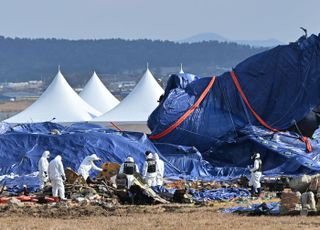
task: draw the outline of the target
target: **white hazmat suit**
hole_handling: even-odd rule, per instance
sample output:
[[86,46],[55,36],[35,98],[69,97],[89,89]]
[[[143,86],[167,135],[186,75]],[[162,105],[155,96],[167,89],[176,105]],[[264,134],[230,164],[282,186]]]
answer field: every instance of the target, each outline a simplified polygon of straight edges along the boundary
[[60,155],[59,155],[54,158],[54,159],[50,161],[49,166],[49,171],[48,169],[49,174],[49,178],[51,182],[52,186],[52,194],[54,197],[58,197],[59,196],[63,201],[65,198],[65,193],[64,182],[66,178],[65,176],[64,167],[62,163],[62,159]]
[[127,188],[129,189],[133,183],[135,179],[134,174],[135,173],[139,173],[139,171],[138,167],[135,163],[133,158],[132,157],[128,157],[123,164],[122,163],[119,170],[119,174],[126,174],[127,179],[128,181]]
[[46,182],[48,182],[48,170],[49,164],[48,160],[50,156],[50,152],[48,151],[44,151],[41,158],[40,159],[38,163],[38,168],[39,172],[38,177],[40,181],[40,189],[43,189],[45,185]]
[[156,186],[157,184],[157,167],[158,169],[157,163],[152,153],[151,153],[146,157],[146,161],[144,162],[142,175],[145,180],[149,186]]
[[154,153],[154,158],[157,163],[157,180],[156,185],[163,185],[164,169],[165,169],[164,166],[164,162],[160,159],[158,154],[156,153]]
[[84,179],[87,180],[89,176],[89,173],[91,169],[98,171],[102,171],[102,169],[98,167],[94,164],[94,161],[102,160],[95,154],[92,154],[92,155],[85,157],[80,166],[78,170],[78,173],[83,176]]
[[261,185],[260,181],[262,174],[262,162],[260,158],[260,154],[258,153],[257,152],[254,156],[254,163],[253,168],[250,169],[251,173],[251,177],[249,182],[249,186],[252,186],[254,190],[253,192],[259,194],[261,189]]

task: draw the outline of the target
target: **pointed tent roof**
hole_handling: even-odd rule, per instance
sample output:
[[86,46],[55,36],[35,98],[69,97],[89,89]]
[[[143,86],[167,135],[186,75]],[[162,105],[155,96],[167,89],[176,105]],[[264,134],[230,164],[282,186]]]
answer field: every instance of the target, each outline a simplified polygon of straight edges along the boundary
[[155,79],[150,71],[148,67],[143,76],[136,86],[128,96],[121,101],[121,103],[110,111],[97,118],[93,119],[92,122],[123,122],[127,123],[134,122],[146,122],[149,116],[158,105],[157,101],[164,91]]
[[101,115],[101,113],[96,110],[89,105],[83,100],[80,97],[71,87],[67,82],[59,70],[56,76],[44,93],[39,97],[37,101],[23,111],[4,121],[10,123],[23,123],[38,122],[53,121],[58,123],[79,122],[91,120],[94,117]]
[[94,72],[91,78],[87,83],[84,88],[79,94],[81,98],[94,108],[100,112],[103,113],[107,112],[119,104],[119,103],[118,99],[113,96],[110,91],[106,88],[97,75],[95,71]]
[[184,74],[182,62],[180,66],[180,70],[179,74]]

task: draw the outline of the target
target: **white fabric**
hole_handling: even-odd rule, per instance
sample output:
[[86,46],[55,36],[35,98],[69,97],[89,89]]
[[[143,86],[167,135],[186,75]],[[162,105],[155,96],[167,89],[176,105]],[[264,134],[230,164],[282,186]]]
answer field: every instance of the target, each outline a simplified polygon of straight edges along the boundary
[[83,176],[83,177],[86,181],[89,176],[89,173],[91,169],[98,171],[102,171],[102,169],[98,167],[94,164],[94,161],[99,160],[101,159],[95,155],[97,154],[92,154],[92,155],[85,157],[80,166],[78,170],[78,173]]
[[65,199],[65,191],[64,184],[62,179],[55,179],[51,180],[52,189],[52,193],[53,197],[58,197],[58,195],[61,199]]
[[49,178],[51,182],[52,186],[52,195],[55,197],[59,196],[61,199],[65,199],[65,192],[64,188],[63,181],[65,178],[64,165],[63,167],[61,156],[59,155],[54,158],[54,159],[50,161],[49,166],[48,173],[49,171]]
[[256,189],[261,188],[261,184],[260,181],[262,174],[261,172],[252,172],[251,175],[251,177],[249,181],[249,186],[253,186],[255,190],[256,193],[257,191],[258,190]]
[[49,86],[38,99],[38,100],[21,112],[4,121],[10,123],[27,123],[53,121],[51,122],[64,123],[79,122],[88,121],[95,117],[96,117],[102,114],[96,110],[89,105],[72,89],[63,76],[59,70],[56,76],[52,82]]
[[260,164],[261,160],[259,159],[255,159],[254,162],[253,168],[249,171],[254,172],[259,169]]
[[158,100],[160,96],[164,93],[164,91],[155,79],[148,68],[142,78],[136,86],[129,95],[120,102],[121,103],[108,112],[98,117],[89,122],[101,123],[108,122],[119,122],[131,123],[133,124],[137,122],[146,122],[149,116],[152,112],[158,105]]
[[130,188],[134,183],[135,179],[136,180],[134,175],[125,175],[127,176],[128,186],[127,188],[130,189]]
[[164,167],[164,163],[159,157],[157,153],[154,153],[154,157],[157,163],[157,180],[156,185],[163,185],[164,169],[165,169]]
[[[149,186],[156,186],[157,184],[157,171],[153,173],[149,173],[148,170],[148,162],[147,160],[150,159],[154,158],[153,154],[151,152],[147,157],[147,159],[144,163],[143,167],[142,176],[145,180]],[[157,160],[156,163],[156,169],[158,168],[157,164]]]
[[301,199],[302,208],[306,209],[310,209],[310,210],[314,211],[318,210],[316,208],[316,204],[314,196],[314,193],[312,192],[306,192],[302,194],[300,199]]
[[91,78],[80,93],[80,97],[90,105],[97,110],[102,113],[106,113],[107,112],[119,104],[119,100],[112,95],[110,91],[106,88],[99,78],[95,72],[94,72]]
[[43,189],[45,185],[45,184],[48,180],[48,170],[49,164],[48,160],[50,153],[49,151],[44,151],[41,158],[40,159],[38,163],[38,168],[39,172],[38,176],[40,181],[40,189]]

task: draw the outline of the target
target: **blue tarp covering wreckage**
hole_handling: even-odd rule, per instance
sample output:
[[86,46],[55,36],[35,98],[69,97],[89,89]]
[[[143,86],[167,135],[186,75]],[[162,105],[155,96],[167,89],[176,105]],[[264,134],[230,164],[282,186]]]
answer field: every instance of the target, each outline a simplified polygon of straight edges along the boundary
[[[296,121],[303,119],[312,109],[320,104],[320,38],[314,34],[307,38],[302,38],[295,42],[288,45],[279,46],[251,57],[236,66],[233,71],[243,93],[244,97],[240,93],[230,72],[217,76],[212,86],[200,104],[174,129],[170,130],[186,113],[192,109],[212,80],[212,77],[201,78],[188,74],[179,74],[170,76],[162,101],[149,117],[148,125],[152,132],[150,136],[157,144],[166,143],[193,146],[202,153],[202,158],[210,163],[206,169],[211,174],[217,176],[238,175],[246,172],[245,167],[251,163],[250,157],[255,150],[262,154],[264,175],[268,175],[312,173],[320,172],[319,157],[319,145],[317,139],[310,141],[313,148],[312,153],[307,153],[305,144],[296,133],[284,132],[274,132],[267,129],[286,130]],[[261,123],[245,103],[245,97],[253,111],[261,118]],[[268,124],[263,126],[262,122]]]
[[[273,132],[262,126],[252,114],[240,95],[228,71],[217,77],[212,87],[197,108],[180,124],[168,134],[159,139],[149,138],[162,132],[176,122],[198,99],[212,78],[202,78],[189,74],[172,75],[168,82],[163,99],[157,108],[149,117],[148,124],[152,132],[151,136],[133,132],[119,132],[97,125],[85,123],[77,124],[66,127],[53,123],[23,124],[13,127],[1,122],[0,129],[0,179],[3,184],[20,187],[25,183],[37,187],[37,182],[31,174],[37,171],[37,163],[44,150],[51,150],[51,158],[58,154],[62,155],[64,165],[76,170],[85,156],[95,153],[105,161],[122,163],[127,156],[133,156],[141,170],[145,158],[144,151],[149,150],[160,153],[160,157],[166,162],[165,175],[172,178],[184,177],[192,179],[215,180],[233,179],[249,172],[247,166],[252,163],[250,157],[253,151],[259,151],[262,155],[264,175],[293,175],[320,172],[318,139],[310,140],[313,150],[310,154],[305,151],[305,145],[296,133],[284,132]],[[255,112],[269,125],[280,130],[288,129],[294,120],[299,121],[314,107],[320,104],[320,40],[318,36],[313,35],[307,38],[291,44],[274,48],[249,58],[235,67],[234,71],[241,87]],[[54,129],[60,130],[61,135],[49,134]]]

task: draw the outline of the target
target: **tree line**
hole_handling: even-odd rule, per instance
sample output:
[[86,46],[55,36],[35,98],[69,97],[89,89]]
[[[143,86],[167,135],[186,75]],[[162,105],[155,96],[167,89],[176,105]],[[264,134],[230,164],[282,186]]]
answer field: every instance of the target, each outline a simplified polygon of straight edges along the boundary
[[57,66],[61,65],[63,72],[75,81],[83,82],[84,77],[88,78],[88,74],[91,74],[93,70],[106,75],[112,75],[121,77],[121,75],[135,75],[143,70],[149,61],[151,69],[161,74],[165,74],[169,71],[183,63],[186,69],[201,75],[208,75],[215,74],[221,68],[230,68],[246,58],[257,53],[265,50],[265,48],[254,48],[247,45],[241,45],[234,43],[220,42],[216,41],[193,43],[177,43],[170,41],[151,40],[145,39],[134,40],[114,39],[92,40],[39,39],[15,38],[8,38],[0,36],[0,81],[3,82],[9,81],[14,82],[52,78],[57,70]]

